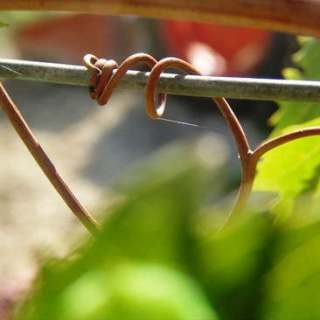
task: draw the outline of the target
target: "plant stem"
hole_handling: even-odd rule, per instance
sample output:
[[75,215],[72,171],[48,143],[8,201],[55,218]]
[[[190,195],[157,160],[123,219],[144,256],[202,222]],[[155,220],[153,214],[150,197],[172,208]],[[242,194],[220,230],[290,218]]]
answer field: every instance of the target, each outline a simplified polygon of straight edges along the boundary
[[0,82],[0,104],[3,110],[18,134],[42,170],[56,190],[75,215],[87,229],[90,233],[95,235],[98,231],[98,227],[96,222],[85,208],[81,204],[60,175],[55,167],[41,146],[24,119],[17,107],[11,99],[2,84]]
[[26,1],[16,0],[4,0],[0,2],[0,10],[25,10],[58,11],[70,11],[86,13],[117,15],[136,15],[161,19],[195,20],[196,21],[255,27],[277,31],[317,36],[320,36],[320,1],[312,0],[305,0],[301,1],[295,0],[259,0],[214,0],[187,0],[112,0],[96,0],[92,1],[82,0],[70,0],[66,1],[48,0],[30,0]]
[[232,133],[237,147],[243,171],[246,171],[247,164],[250,154],[250,147],[245,133],[242,126],[239,121],[229,104],[224,98],[213,98],[213,100],[217,105]]
[[243,209],[248,201],[249,198],[251,194],[254,180],[256,172],[256,168],[257,162],[254,157],[252,151],[250,150],[246,161],[242,166],[242,170],[241,183],[239,188],[236,202],[232,211],[232,214],[235,215]]
[[[237,211],[244,206],[250,194],[255,172],[255,164],[249,160],[251,160],[251,152],[248,140],[241,124],[226,99],[214,97],[212,99],[217,106],[231,132],[238,151],[241,163],[242,181],[237,201],[235,207],[235,211]],[[162,73],[169,68],[176,68],[192,74],[200,75],[199,71],[186,61],[177,58],[169,57],[157,62],[152,69],[146,87],[145,93],[147,112],[151,118],[161,117],[165,110],[165,101],[159,114],[154,98],[156,94],[159,81]],[[105,87],[108,88],[108,82]]]
[[303,138],[310,136],[320,135],[320,127],[308,127],[310,128],[306,128],[291,132],[280,136],[266,141],[258,146],[255,150],[253,154],[256,161],[260,158],[267,152],[284,144],[291,142],[291,141]]
[[320,127],[310,127],[288,133],[272,139],[260,144],[254,151],[250,151],[247,159],[242,166],[242,178],[241,183],[238,194],[236,203],[233,210],[233,213],[237,213],[243,209],[247,202],[250,196],[252,189],[254,180],[256,173],[256,168],[258,162],[264,154],[282,145],[298,139],[313,136],[320,135]]

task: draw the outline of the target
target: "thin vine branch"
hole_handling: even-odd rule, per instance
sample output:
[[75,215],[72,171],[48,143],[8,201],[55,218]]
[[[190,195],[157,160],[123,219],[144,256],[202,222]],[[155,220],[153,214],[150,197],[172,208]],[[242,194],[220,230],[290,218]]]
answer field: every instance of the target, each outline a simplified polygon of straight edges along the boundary
[[320,135],[320,127],[310,127],[291,132],[268,140],[262,143],[253,151],[251,151],[247,160],[247,171],[242,175],[246,178],[242,180],[239,191],[237,201],[235,205],[234,212],[238,212],[242,210],[246,204],[251,193],[253,185],[254,179],[256,175],[257,164],[264,154],[280,146],[291,142],[295,140],[305,138],[307,137]]
[[311,136],[320,135],[320,127],[308,127],[310,128],[306,128],[295,131],[285,134],[282,135],[266,141],[258,146],[253,153],[252,158],[256,161],[260,158],[267,152],[289,142],[299,139]]
[[46,0],[30,0],[26,1],[16,0],[4,0],[0,2],[0,10],[25,10],[58,11],[69,11],[87,13],[114,15],[136,15],[161,19],[191,20],[205,22],[218,23],[241,26],[258,27],[275,31],[289,32],[289,33],[320,36],[320,1],[314,0],[305,0],[301,1],[297,0],[259,0],[213,0],[174,0],[96,0],[92,1],[82,0],[70,0],[66,1]]
[[[157,90],[157,85],[159,81],[161,75],[166,69],[171,68],[176,68],[192,74],[201,75],[201,73],[190,64],[183,60],[176,58],[169,57],[171,58],[165,58],[159,61],[153,68],[151,72],[147,83],[146,90],[146,99],[147,111],[150,117],[153,118],[161,117],[164,112],[164,107],[160,114],[155,105],[154,97]],[[231,131],[238,149],[239,155],[244,168],[245,165],[249,150],[249,144],[247,138],[241,125],[239,121],[227,101],[223,98],[213,98],[213,100],[216,104],[219,110],[223,116]]]
[[63,179],[59,174],[54,165],[43,149],[27,124],[19,110],[10,97],[2,84],[0,82],[0,105],[14,128],[42,170],[56,190],[75,215],[91,234],[96,234],[98,230],[98,227],[96,222],[85,208],[81,204]]

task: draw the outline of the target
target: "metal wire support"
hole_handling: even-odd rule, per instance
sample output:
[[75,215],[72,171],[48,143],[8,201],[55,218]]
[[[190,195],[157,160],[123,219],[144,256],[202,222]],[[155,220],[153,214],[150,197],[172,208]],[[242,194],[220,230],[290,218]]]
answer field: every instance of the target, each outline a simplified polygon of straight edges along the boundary
[[[185,75],[169,73],[162,73],[157,88],[158,92],[176,95],[204,97],[222,97],[253,100],[284,100],[307,101],[320,101],[320,81],[281,80],[269,79],[226,77],[215,77],[192,75]],[[89,86],[90,76],[90,72],[83,66],[41,62],[6,59],[0,59],[0,78],[5,79],[12,79],[43,82],[79,86]],[[125,89],[144,90],[150,74],[149,72],[133,71],[129,69],[119,83],[119,89]],[[112,71],[115,74],[117,70]]]

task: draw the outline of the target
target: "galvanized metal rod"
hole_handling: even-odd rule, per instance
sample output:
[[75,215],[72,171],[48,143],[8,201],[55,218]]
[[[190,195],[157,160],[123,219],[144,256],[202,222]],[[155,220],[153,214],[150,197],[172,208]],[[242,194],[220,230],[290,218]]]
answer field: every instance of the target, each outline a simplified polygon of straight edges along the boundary
[[[281,80],[269,79],[227,77],[218,77],[181,75],[169,73],[164,73],[161,77],[158,88],[159,92],[164,92],[169,94],[178,95],[204,97],[222,97],[253,100],[286,100],[309,101],[320,101],[320,81]],[[84,66],[41,62],[7,59],[0,59],[0,78],[33,81],[79,86],[88,86],[90,74]],[[137,71],[128,71],[118,87],[122,89],[130,89],[141,90],[145,88],[146,83],[149,73]]]

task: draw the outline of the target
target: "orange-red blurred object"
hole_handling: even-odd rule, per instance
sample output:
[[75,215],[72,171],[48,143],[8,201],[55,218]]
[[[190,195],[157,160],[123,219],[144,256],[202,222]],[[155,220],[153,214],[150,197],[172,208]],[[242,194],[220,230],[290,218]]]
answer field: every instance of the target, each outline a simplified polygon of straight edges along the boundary
[[68,63],[82,63],[82,59],[85,54],[89,52],[97,56],[111,57],[114,59],[120,59],[128,55],[127,52],[133,50],[135,41],[134,31],[128,19],[122,19],[118,17],[91,15],[67,15],[53,17],[22,26],[17,30],[16,34],[17,44],[24,57],[30,58],[59,60]]
[[[176,56],[188,61],[196,67],[204,74],[213,75],[247,75],[253,72],[267,54],[271,39],[271,33],[262,30],[232,27],[226,27],[217,25],[188,22],[167,21],[159,22],[159,35],[152,33],[144,32],[135,24],[135,20],[122,17],[112,17],[85,15],[71,15],[54,17],[21,27],[17,32],[17,42],[24,56],[34,58],[60,60],[64,62],[81,63],[83,54],[90,52],[98,56],[111,57],[117,60],[121,60],[129,54],[138,50],[143,50],[140,43],[143,37],[160,37],[168,55]],[[144,27],[148,29],[148,21]]]
[[263,59],[267,52],[271,41],[271,33],[261,30],[244,28],[226,27],[217,25],[188,22],[166,21],[162,23],[160,28],[161,36],[166,45],[168,54],[182,58],[187,60],[198,68],[203,74],[218,75],[244,75],[253,72],[258,65]]

